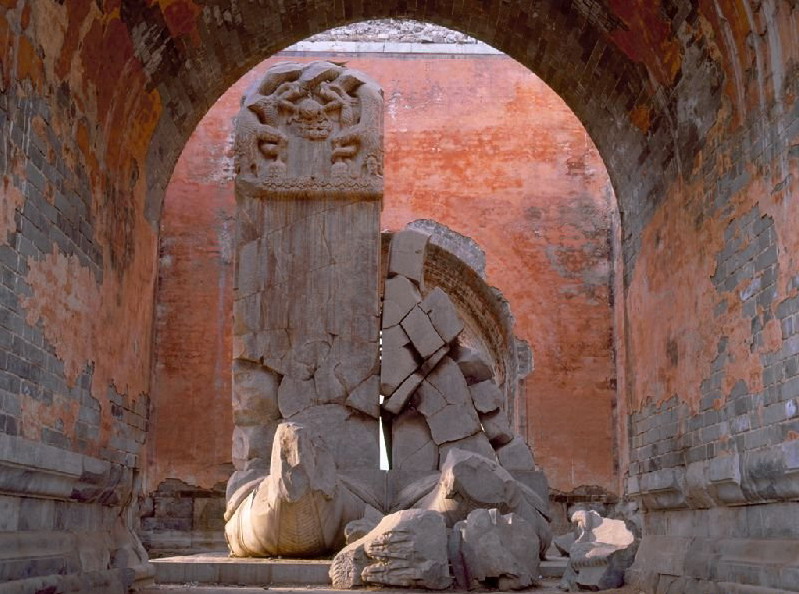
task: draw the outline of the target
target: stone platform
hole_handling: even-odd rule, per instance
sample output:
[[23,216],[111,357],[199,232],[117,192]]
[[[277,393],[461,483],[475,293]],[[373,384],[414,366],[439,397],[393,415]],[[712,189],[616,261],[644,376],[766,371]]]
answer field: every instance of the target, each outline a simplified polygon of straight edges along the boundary
[[[328,574],[331,560],[307,560],[264,558],[237,558],[229,557],[226,551],[185,556],[167,557],[150,561],[155,567],[155,582],[160,585],[178,585],[182,584],[201,585],[238,586],[277,587],[298,586],[319,588],[331,586]],[[563,575],[567,560],[562,557],[551,557],[541,563],[540,570],[543,578],[557,580]]]

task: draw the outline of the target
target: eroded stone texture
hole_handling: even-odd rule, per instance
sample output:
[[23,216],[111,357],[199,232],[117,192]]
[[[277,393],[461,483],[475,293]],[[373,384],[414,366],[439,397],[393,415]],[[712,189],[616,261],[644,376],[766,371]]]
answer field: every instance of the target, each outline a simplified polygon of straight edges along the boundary
[[577,525],[577,536],[569,550],[569,562],[565,573],[559,585],[561,589],[567,591],[590,590],[594,591],[618,587],[624,584],[624,572],[633,562],[638,545],[635,536],[626,526],[624,521],[604,518],[592,510],[580,510],[573,513],[571,521]]
[[539,575],[539,539],[534,526],[523,518],[515,514],[501,515],[497,509],[475,509],[463,520],[453,526],[454,540],[458,543],[449,554],[460,557],[463,570],[459,575],[456,571],[456,578],[460,587],[472,588],[476,586],[489,587],[497,587],[501,590],[527,588],[534,584]]
[[398,511],[383,518],[376,527],[362,538],[346,547],[334,557],[330,572],[332,583],[335,588],[349,588],[366,585],[424,588],[439,590],[449,587],[451,582],[447,552],[447,528],[441,515],[437,512],[417,509]]
[[242,486],[230,498],[225,517],[225,535],[232,554],[236,556],[314,556],[339,548],[344,544],[344,529],[349,522],[363,518],[367,504],[340,481],[333,454],[318,439],[315,432],[297,423],[283,422],[277,429],[271,451],[271,473],[261,480],[254,480]]
[[[379,306],[378,295],[380,200],[382,196],[382,90],[365,75],[327,62],[304,64],[286,62],[274,66],[246,93],[236,123],[237,248],[233,338],[234,362],[271,380],[264,388],[276,403],[280,418],[296,420],[315,432],[333,456],[339,470],[377,467],[378,365]],[[242,455],[249,455],[254,443],[237,427]],[[234,373],[234,394],[243,390],[237,384],[249,378]],[[270,440],[259,439],[259,448],[268,451]],[[268,420],[274,427],[276,415]]]

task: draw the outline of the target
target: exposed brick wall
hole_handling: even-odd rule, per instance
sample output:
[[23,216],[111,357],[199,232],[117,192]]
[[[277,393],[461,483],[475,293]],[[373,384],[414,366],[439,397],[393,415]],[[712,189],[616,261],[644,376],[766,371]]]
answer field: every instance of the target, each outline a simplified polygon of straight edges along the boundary
[[[102,411],[99,437],[84,446],[98,454],[118,425],[111,412],[106,389],[112,384],[136,405],[147,391],[155,235],[143,215],[157,228],[160,205],[179,152],[204,113],[229,85],[269,54],[324,28],[373,17],[409,16],[450,26],[496,46],[538,74],[572,106],[603,154],[620,203],[627,307],[624,311],[625,360],[619,410],[644,411],[671,401],[694,416],[698,412],[702,382],[714,373],[719,337],[728,336],[724,398],[733,399],[732,389],[740,381],[757,397],[763,370],[790,358],[794,337],[764,325],[762,347],[752,336],[751,317],[728,296],[728,311],[713,315],[720,298],[713,281],[725,229],[756,206],[773,219],[778,268],[770,311],[791,315],[797,289],[799,234],[799,9],[794,1],[544,0],[530,4],[469,0],[460,3],[361,2],[239,2],[238,0],[74,1],[0,0],[0,162],[3,164],[1,228],[16,234],[6,244],[3,278],[17,297],[16,305],[10,299],[5,329],[64,363],[63,380],[72,386],[86,369],[93,369],[91,390]],[[685,510],[652,511],[639,556],[678,591],[686,585],[667,580],[662,555],[646,557],[671,542],[683,557],[695,552],[681,540],[716,518],[729,518],[741,539],[758,535],[769,542],[757,550],[791,550],[766,523],[746,528],[747,507],[712,506],[705,514],[686,515]],[[64,394],[43,405],[23,388],[25,379],[37,391],[39,378],[23,378],[3,397],[4,427],[41,434],[47,428],[70,442],[68,448],[80,448],[70,429],[78,407]],[[47,198],[49,184],[62,192],[62,217],[78,224],[81,232],[60,221],[34,194]],[[639,432],[637,418],[619,419],[622,451]],[[785,402],[797,396],[792,376],[767,385],[782,391]],[[772,520],[786,511],[786,503],[759,505],[759,517]],[[3,449],[5,457],[24,465],[35,464],[16,449]],[[760,569],[731,577],[766,584]],[[46,249],[34,248],[43,225],[53,242]],[[25,361],[25,347],[19,340],[3,348]],[[685,579],[695,569],[681,564],[667,570]],[[65,304],[46,312],[43,303],[61,298]],[[790,453],[797,439],[771,445]],[[93,218],[83,226],[75,222],[85,209]],[[31,268],[41,281],[38,288],[28,279]],[[788,465],[777,468],[779,476],[790,477]],[[88,466],[101,459],[80,454]],[[24,231],[22,217],[32,199]],[[23,297],[34,299],[15,311]]]

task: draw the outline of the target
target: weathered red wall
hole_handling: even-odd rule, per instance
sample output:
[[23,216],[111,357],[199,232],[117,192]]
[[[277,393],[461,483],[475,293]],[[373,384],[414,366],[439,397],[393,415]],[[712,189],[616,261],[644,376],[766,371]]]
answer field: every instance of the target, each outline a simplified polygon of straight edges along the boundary
[[[486,251],[488,282],[503,291],[517,320],[516,333],[532,345],[536,369],[526,382],[528,435],[553,487],[564,492],[586,484],[617,491],[613,465],[612,410],[615,392],[610,295],[610,221],[613,197],[603,164],[580,122],[554,93],[526,69],[504,55],[461,58],[376,56],[346,59],[349,66],[366,71],[383,85],[386,102],[386,191],[382,227],[394,230],[417,218],[432,218],[475,240]],[[230,457],[230,328],[232,292],[230,252],[234,198],[231,180],[230,133],[243,88],[279,58],[269,59],[229,90],[206,116],[186,146],[174,172],[164,205],[159,285],[149,485],[152,490],[167,477],[206,487],[227,479]]]

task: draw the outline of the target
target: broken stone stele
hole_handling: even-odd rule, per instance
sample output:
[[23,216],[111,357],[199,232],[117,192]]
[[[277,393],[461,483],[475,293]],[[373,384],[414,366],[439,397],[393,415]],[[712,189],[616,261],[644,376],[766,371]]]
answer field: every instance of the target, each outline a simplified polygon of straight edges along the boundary
[[[233,342],[234,471],[228,483],[225,534],[232,555],[313,557],[337,552],[330,573],[336,587],[375,585],[445,589],[452,583],[450,564],[467,587],[497,583],[509,588],[527,587],[537,575],[538,557],[550,543],[547,502],[507,471],[535,469],[528,445],[510,428],[506,396],[485,356],[459,343],[465,327],[450,296],[438,287],[426,291],[424,277],[428,234],[410,229],[396,233],[390,245],[382,313],[380,305],[380,214],[382,194],[382,90],[363,74],[328,62],[288,63],[276,64],[244,97],[236,126],[236,253]],[[379,468],[378,424],[381,417],[388,427],[400,494],[390,506],[384,476],[369,482]]]
[[383,103],[381,87],[362,73],[327,62],[303,64],[286,62],[275,65],[246,93],[236,123],[236,253],[233,332],[234,472],[229,481],[227,535],[234,555],[312,555],[332,551],[343,544],[343,525],[363,515],[363,500],[353,501],[342,486],[343,477],[379,467],[379,299],[380,241],[379,224],[383,187]]

